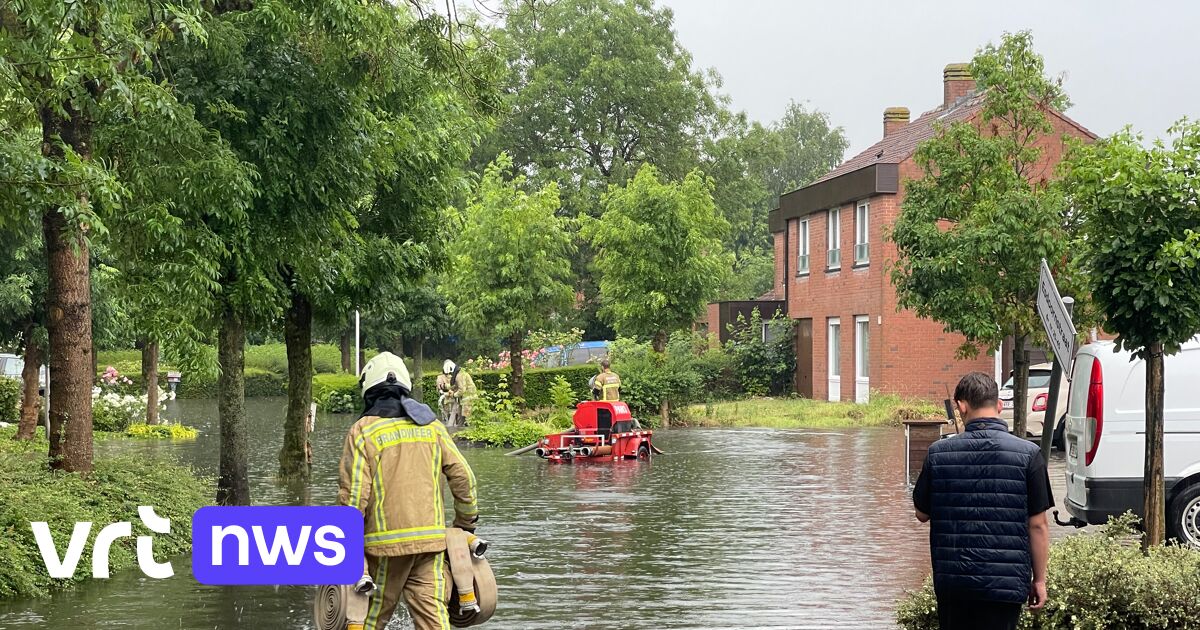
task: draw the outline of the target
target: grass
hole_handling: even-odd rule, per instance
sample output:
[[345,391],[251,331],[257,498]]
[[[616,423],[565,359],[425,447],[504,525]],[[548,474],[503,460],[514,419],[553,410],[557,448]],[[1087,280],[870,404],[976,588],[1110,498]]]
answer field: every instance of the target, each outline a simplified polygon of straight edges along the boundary
[[188,525],[195,510],[209,503],[213,481],[195,475],[191,469],[157,457],[140,454],[96,458],[94,472],[85,475],[50,471],[46,464],[47,441],[41,435],[35,440],[18,442],[12,439],[16,427],[0,428],[0,599],[44,595],[54,590],[66,588],[90,578],[92,540],[88,545],[72,579],[50,578],[42,560],[30,523],[34,521],[47,521],[60,554],[78,521],[93,522],[92,539],[97,530],[113,522],[128,521],[133,524],[134,537],[120,538],[111,547],[111,568],[114,572],[136,566],[136,536],[150,534],[142,525],[137,512],[139,505],[153,506],[158,516],[170,519],[173,525],[171,534],[154,534],[155,557],[159,559],[175,557],[190,552],[190,531]]
[[888,426],[898,426],[903,420],[944,417],[941,406],[929,402],[875,394],[867,405],[844,402],[829,402],[798,398],[759,398],[694,405],[688,408],[681,423],[688,426],[717,427],[751,427],[784,429],[803,428],[846,428]]

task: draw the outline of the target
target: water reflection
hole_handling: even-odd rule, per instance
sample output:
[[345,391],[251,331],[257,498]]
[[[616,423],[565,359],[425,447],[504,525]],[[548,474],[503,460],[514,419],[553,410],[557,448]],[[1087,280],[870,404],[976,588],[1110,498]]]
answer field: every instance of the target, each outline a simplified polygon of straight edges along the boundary
[[[489,553],[501,587],[501,607],[487,628],[521,630],[572,628],[718,628],[891,627],[894,603],[904,589],[918,586],[928,570],[926,529],[915,522],[903,478],[902,433],[898,428],[844,431],[678,430],[660,433],[655,442],[670,454],[648,463],[549,465],[531,456],[509,458],[494,450],[464,449],[480,480],[482,534],[494,543]],[[176,558],[174,579],[150,581],[134,570],[44,600],[0,602],[0,628],[73,628],[160,627],[193,629],[251,627],[257,630],[310,627],[311,588],[205,587],[191,580],[188,558]],[[336,463],[351,416],[320,416],[313,436],[315,459],[311,486],[280,485],[275,478],[285,402],[248,399],[252,446],[252,495],[258,504],[331,504],[336,498]],[[142,443],[131,447],[166,452],[206,474],[215,474],[218,446],[212,401],[177,401],[168,412],[198,425],[203,433],[194,443]],[[390,628],[410,627],[400,612]],[[98,449],[131,448],[128,444],[100,443]]]

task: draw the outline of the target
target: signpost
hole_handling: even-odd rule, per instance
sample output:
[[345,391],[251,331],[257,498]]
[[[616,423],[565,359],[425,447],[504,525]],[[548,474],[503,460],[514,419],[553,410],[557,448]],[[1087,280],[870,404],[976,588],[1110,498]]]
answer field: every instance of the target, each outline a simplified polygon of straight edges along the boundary
[[1053,367],[1043,423],[1041,440],[1040,444],[1043,458],[1048,461],[1054,433],[1056,429],[1058,412],[1057,405],[1064,370],[1070,376],[1069,367],[1073,358],[1076,332],[1072,319],[1073,301],[1070,297],[1062,298],[1058,291],[1045,259],[1041,263],[1041,270],[1038,289],[1037,309],[1055,358]]

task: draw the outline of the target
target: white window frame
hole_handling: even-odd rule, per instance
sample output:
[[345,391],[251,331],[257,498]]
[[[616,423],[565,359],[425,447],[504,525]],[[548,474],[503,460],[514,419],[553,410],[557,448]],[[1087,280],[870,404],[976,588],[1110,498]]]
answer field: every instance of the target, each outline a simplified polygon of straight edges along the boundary
[[798,248],[797,271],[797,275],[807,275],[810,271],[810,255],[809,239],[810,229],[809,219],[804,219],[798,222]]
[[833,317],[827,319],[827,336],[826,340],[827,350],[827,364],[828,400],[836,402],[841,400],[841,390],[840,349],[842,337],[841,333],[840,318]]
[[840,269],[841,264],[840,251],[840,208],[832,208],[827,211],[827,269]]
[[855,241],[854,256],[855,264],[861,264],[869,262],[869,200],[865,200],[858,203],[856,207],[855,222]]
[[869,402],[870,326],[870,317],[865,315],[855,316],[855,361],[855,402],[861,404]]

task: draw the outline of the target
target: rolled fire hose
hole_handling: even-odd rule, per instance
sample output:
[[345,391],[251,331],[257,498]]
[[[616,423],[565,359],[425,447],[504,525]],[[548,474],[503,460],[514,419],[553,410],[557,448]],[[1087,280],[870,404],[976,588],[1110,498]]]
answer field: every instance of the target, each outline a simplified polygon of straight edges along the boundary
[[[497,587],[494,574],[480,550],[477,558],[472,550],[469,535],[459,528],[447,528],[447,554],[450,561],[453,584],[448,609],[450,621],[456,627],[463,628],[484,623],[494,614],[497,602]],[[327,585],[319,588],[314,603],[315,630],[362,630],[368,611],[370,599],[370,590],[365,595],[356,591],[353,585]],[[474,593],[478,609],[462,610],[460,593]]]
[[[456,627],[461,628],[482,624],[493,616],[497,603],[497,587],[494,575],[486,558],[472,553],[469,533],[457,528],[448,528],[446,536],[447,550],[453,582],[451,597],[448,607],[451,624]],[[469,607],[469,594],[473,595],[477,605],[474,609]]]

